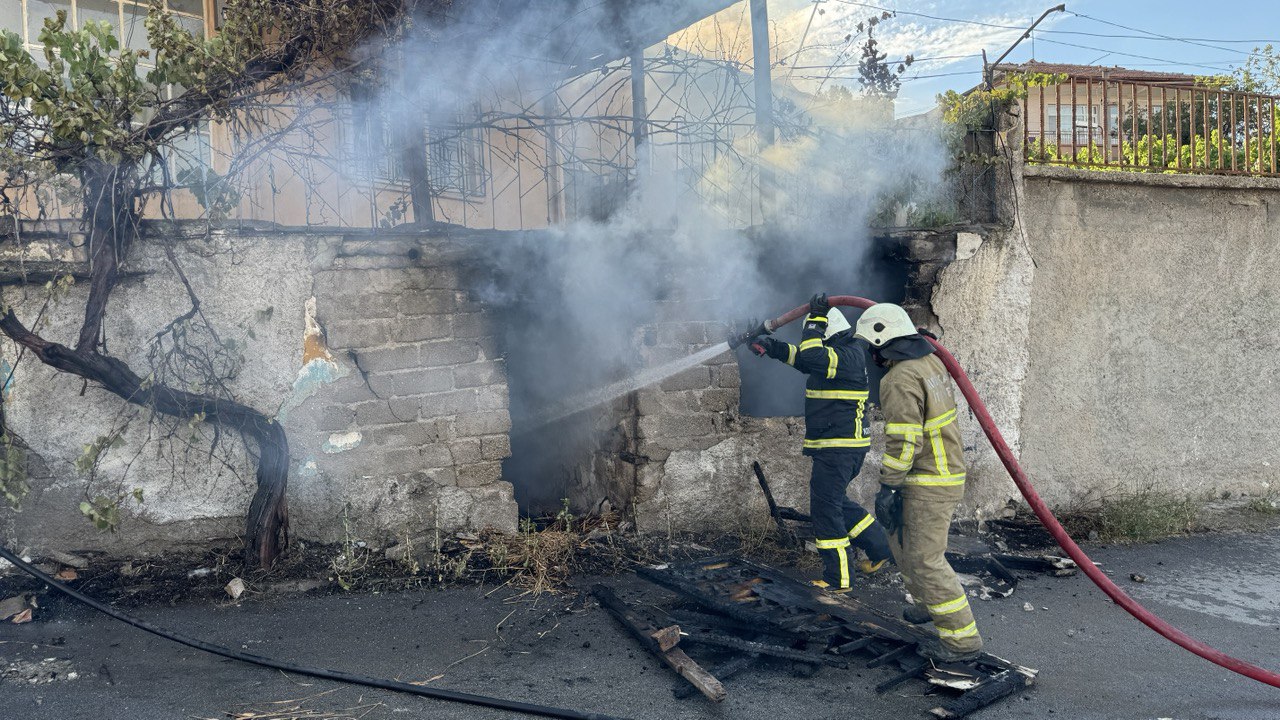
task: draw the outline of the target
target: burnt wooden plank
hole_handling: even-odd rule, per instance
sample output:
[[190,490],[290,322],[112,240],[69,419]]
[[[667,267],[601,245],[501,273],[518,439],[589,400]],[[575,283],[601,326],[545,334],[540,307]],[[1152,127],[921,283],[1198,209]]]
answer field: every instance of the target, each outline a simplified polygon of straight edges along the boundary
[[1028,683],[1027,677],[1015,671],[1010,670],[984,681],[974,688],[965,692],[958,698],[944,705],[930,711],[935,717],[947,720],[965,717],[1025,688]]
[[1043,555],[1032,557],[1013,554],[999,553],[993,553],[992,557],[999,561],[1002,565],[1010,569],[1044,573],[1060,577],[1074,575],[1078,569],[1076,563],[1070,559],[1051,555]]
[[791,648],[772,644],[740,639],[715,633],[699,633],[683,636],[682,640],[688,644],[703,644],[757,654],[815,664],[829,665],[844,668],[848,667],[847,662],[836,656]]
[[718,680],[685,654],[681,649],[674,647],[664,651],[653,633],[661,632],[623,601],[607,586],[597,584],[592,587],[592,595],[634,636],[651,652],[656,655],[701,692],[705,696],[715,702],[722,702],[728,693]]
[[875,668],[897,659],[905,655],[914,651],[915,646],[910,644],[897,647],[892,649],[887,652],[876,657],[867,662],[866,667],[871,668]]
[[682,626],[702,626],[732,632],[751,634],[757,634],[761,633],[794,641],[800,641],[806,639],[808,633],[787,631],[767,623],[755,622],[746,622],[716,614],[699,612],[688,610],[678,610],[672,613],[672,617]]
[[922,658],[917,661],[907,666],[900,674],[878,684],[875,689],[876,693],[883,693],[888,691],[909,680],[920,677],[930,666],[930,662]]
[[[717,618],[704,633],[701,628],[681,638],[681,646],[706,645],[740,652],[734,659],[763,661],[772,655],[750,652],[752,641],[778,652],[771,656],[797,660],[797,667],[812,670],[861,650],[871,658],[867,666],[892,668],[875,689],[883,693],[910,681],[927,682],[960,694],[959,699],[931,711],[938,718],[962,717],[989,705],[1032,683],[1036,672],[985,653],[972,662],[938,665],[914,656],[918,643],[937,637],[928,629],[910,625],[849,595],[835,595],[813,587],[769,567],[746,560],[724,557],[711,561],[685,563],[640,572],[646,579],[672,590],[711,613],[728,618],[727,622]],[[822,655],[822,665],[816,664],[813,652],[763,634],[764,629],[785,628],[794,633],[804,633],[810,648],[822,640],[835,646]],[[1003,574],[985,559],[980,560],[992,575],[1012,574],[1006,567]],[[687,631],[701,623],[681,624]],[[792,658],[793,653],[809,654],[804,659]]]
[[862,650],[875,641],[875,637],[867,636],[836,646],[833,650],[836,654],[843,655]]
[[649,581],[679,594],[699,604],[728,616],[747,623],[759,622],[761,618],[758,612],[727,599],[723,599],[704,590],[688,578],[669,572],[652,568],[641,567],[636,570],[637,574]]
[[[722,683],[726,680],[746,670],[761,660],[759,655],[739,655],[715,666],[710,672]],[[691,684],[682,684],[674,690],[673,695],[679,699],[687,698],[697,693],[698,689]]]

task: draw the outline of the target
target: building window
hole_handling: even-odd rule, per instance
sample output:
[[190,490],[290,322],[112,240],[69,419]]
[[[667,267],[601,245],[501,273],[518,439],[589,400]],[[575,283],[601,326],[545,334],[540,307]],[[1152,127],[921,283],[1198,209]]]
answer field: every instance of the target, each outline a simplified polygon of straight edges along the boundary
[[[1046,140],[1060,138],[1065,144],[1085,145],[1091,142],[1098,143],[1102,141],[1103,131],[1101,108],[1097,105],[1076,105],[1074,119],[1074,139],[1072,131],[1073,118],[1071,105],[1059,105],[1051,103],[1046,104],[1043,131]],[[1108,133],[1112,139],[1116,139],[1119,122],[1119,107],[1115,105],[1107,105]]]
[[427,131],[427,163],[429,184],[433,193],[466,196],[484,196],[487,191],[487,172],[486,155],[488,149],[483,128],[468,127],[459,121],[458,125],[433,127]]
[[[22,39],[27,50],[36,53],[43,50],[38,38],[47,18],[53,18],[60,9],[66,12],[69,27],[79,29],[86,21],[106,21],[114,28],[123,48],[138,50],[150,49],[144,24],[148,10],[148,4],[123,0],[0,0],[0,27],[16,32]],[[167,0],[166,9],[174,15],[179,25],[201,38],[207,36],[203,0]],[[142,58],[139,65],[151,70],[154,54],[148,58]]]
[[399,183],[406,179],[401,155],[393,141],[393,130],[389,116],[380,110],[367,89],[353,88],[351,95],[352,101],[343,125],[345,140],[343,144],[349,165],[357,177],[381,183]]
[[[122,48],[136,50],[151,50],[145,27],[148,4],[127,0],[0,0],[0,26],[15,32],[23,39],[24,48],[43,66],[43,47],[38,40],[46,18],[54,18],[59,10],[66,11],[68,27],[78,29],[90,21],[107,22],[114,28]],[[203,122],[186,134],[175,139],[163,154],[168,162],[173,179],[181,177],[185,171],[210,167],[212,150],[208,123]],[[179,26],[201,39],[207,36],[203,0],[167,0],[165,7],[175,18]],[[147,57],[138,58],[139,74],[144,75],[154,68],[154,51]],[[164,98],[171,99],[181,92],[177,88],[167,87],[162,90]],[[155,181],[161,180],[158,168]]]
[[[379,103],[374,89],[360,85],[350,88],[350,103],[344,114],[342,125],[344,154],[349,165],[359,177],[381,183],[406,183],[411,179],[404,162],[403,147],[398,138],[403,129],[397,127],[396,118],[385,111]],[[486,195],[489,183],[486,136],[482,128],[468,127],[460,121],[455,124],[443,124],[426,129],[422,137],[429,185],[431,193],[470,197]]]
[[606,221],[624,207],[632,186],[631,175],[628,167],[619,166],[604,160],[577,158],[563,164],[563,177],[566,215],[568,219],[588,219],[598,222]]

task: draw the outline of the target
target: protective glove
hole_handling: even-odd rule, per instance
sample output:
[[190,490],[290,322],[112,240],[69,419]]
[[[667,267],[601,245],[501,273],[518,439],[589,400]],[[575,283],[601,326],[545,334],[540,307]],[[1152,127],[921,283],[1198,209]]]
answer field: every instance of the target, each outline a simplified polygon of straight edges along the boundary
[[889,534],[898,533],[901,544],[903,517],[903,503],[900,488],[882,484],[875,497],[874,505],[876,518]]
[[826,293],[814,294],[809,301],[809,309],[810,315],[814,316],[825,317],[828,313],[830,309],[830,304]]
[[767,355],[774,344],[779,341],[766,336],[759,336],[751,341],[750,348],[753,353],[760,357]]

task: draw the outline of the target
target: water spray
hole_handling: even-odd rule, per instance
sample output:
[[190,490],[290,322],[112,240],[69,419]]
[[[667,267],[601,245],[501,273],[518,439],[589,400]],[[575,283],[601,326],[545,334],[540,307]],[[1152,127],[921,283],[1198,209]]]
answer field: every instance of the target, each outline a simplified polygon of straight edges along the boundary
[[635,391],[658,383],[685,370],[712,359],[736,346],[728,342],[721,342],[690,355],[651,368],[647,368],[632,376],[597,389],[571,397],[532,418],[525,432],[596,407]]

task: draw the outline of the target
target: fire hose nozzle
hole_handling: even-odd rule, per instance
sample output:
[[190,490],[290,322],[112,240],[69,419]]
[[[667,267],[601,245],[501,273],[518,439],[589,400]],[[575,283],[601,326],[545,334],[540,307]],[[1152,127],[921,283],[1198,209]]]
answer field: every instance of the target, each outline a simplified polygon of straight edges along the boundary
[[737,334],[731,333],[727,340],[731,350],[749,342],[759,336],[772,334],[773,330],[768,321],[759,322],[751,320],[746,323],[749,329]]

